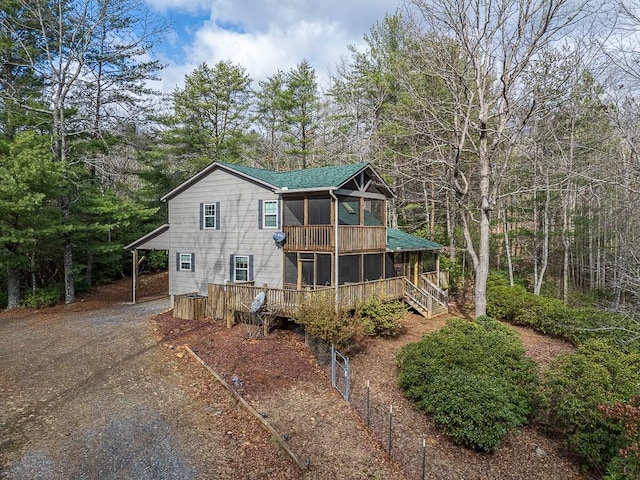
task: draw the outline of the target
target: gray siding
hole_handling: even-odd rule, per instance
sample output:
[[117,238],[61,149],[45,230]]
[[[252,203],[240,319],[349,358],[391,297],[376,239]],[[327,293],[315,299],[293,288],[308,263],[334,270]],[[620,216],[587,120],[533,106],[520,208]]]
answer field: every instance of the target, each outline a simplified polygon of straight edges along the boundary
[[[274,288],[282,288],[282,250],[278,249],[272,237],[277,228],[259,229],[259,200],[279,200],[278,195],[263,187],[219,169],[215,169],[211,173],[169,200],[170,247],[169,252],[170,283],[168,292],[172,295],[194,292],[207,294],[207,283],[222,283],[231,278],[230,265],[230,255],[252,255],[254,279],[257,285],[267,284]],[[219,229],[200,229],[200,203],[219,203]],[[176,270],[176,256],[178,252],[195,254],[195,272],[190,272]]]

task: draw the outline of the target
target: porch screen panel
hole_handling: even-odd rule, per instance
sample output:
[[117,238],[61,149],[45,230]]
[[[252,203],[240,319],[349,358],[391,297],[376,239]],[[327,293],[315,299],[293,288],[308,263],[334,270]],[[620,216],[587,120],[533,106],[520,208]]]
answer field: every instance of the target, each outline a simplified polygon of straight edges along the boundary
[[394,266],[394,254],[392,253],[388,253],[386,254],[385,263],[385,278],[394,278],[398,276],[400,276],[400,272],[397,272]]
[[356,283],[360,282],[360,256],[356,255],[339,256],[339,284],[350,283]]
[[360,225],[359,199],[355,198],[343,197],[339,202],[338,214],[339,216],[339,225]]
[[433,252],[425,252],[422,254],[423,266],[423,272],[431,272],[436,270],[436,254]]
[[384,202],[381,200],[365,200],[364,205],[365,212],[364,213],[364,225],[371,226],[380,226],[384,225]]
[[294,253],[285,253],[285,278],[284,280],[285,284],[290,284],[297,285],[297,255],[294,251]]
[[317,286],[327,286],[331,285],[331,255],[327,254],[318,254],[316,262],[317,268],[316,276],[317,278]]
[[308,225],[331,225],[331,202],[330,198],[318,198],[310,197],[308,201]]
[[313,261],[303,260],[305,261],[301,261],[301,269],[302,267],[301,273],[302,287],[311,287],[315,286],[314,283],[315,279],[314,278],[314,265]]
[[284,225],[304,225],[304,199],[287,199],[284,203]]
[[407,275],[408,265],[407,267],[408,260],[408,256],[402,253],[394,253],[394,267],[398,275],[403,276]]
[[383,254],[368,254],[363,256],[364,281],[368,281],[377,280],[382,278],[382,264]]

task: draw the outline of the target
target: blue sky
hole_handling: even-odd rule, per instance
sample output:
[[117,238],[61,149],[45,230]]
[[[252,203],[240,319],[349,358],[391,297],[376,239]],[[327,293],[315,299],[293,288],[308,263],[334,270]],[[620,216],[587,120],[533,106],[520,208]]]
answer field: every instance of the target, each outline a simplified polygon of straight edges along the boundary
[[347,54],[347,45],[363,46],[363,37],[377,21],[382,21],[386,12],[394,13],[399,5],[398,0],[165,0],[144,0],[159,15],[173,25],[162,43],[155,46],[155,54],[168,66],[162,74],[161,90],[168,91],[182,84],[185,75],[203,62],[213,65],[219,61],[226,60],[242,65],[253,80],[262,80],[280,70],[286,71],[307,59],[315,69],[322,86],[343,55]]

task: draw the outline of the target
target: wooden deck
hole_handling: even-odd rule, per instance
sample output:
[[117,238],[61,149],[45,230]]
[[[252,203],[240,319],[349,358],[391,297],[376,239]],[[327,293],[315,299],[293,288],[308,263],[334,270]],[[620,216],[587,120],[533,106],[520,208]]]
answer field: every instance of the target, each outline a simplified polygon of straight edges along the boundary
[[446,291],[439,288],[423,274],[420,285],[414,285],[405,277],[400,277],[338,286],[337,292],[335,287],[324,287],[316,289],[279,289],[245,284],[209,285],[209,299],[218,298],[217,302],[224,301],[224,307],[210,305],[208,311],[216,318],[225,317],[229,327],[233,322],[234,312],[248,312],[254,300],[260,291],[265,293],[264,309],[272,315],[286,317],[294,317],[298,307],[303,301],[315,297],[324,297],[334,301],[337,297],[340,308],[356,308],[358,304],[374,296],[384,301],[398,300],[403,299],[427,318],[448,311],[448,300]]

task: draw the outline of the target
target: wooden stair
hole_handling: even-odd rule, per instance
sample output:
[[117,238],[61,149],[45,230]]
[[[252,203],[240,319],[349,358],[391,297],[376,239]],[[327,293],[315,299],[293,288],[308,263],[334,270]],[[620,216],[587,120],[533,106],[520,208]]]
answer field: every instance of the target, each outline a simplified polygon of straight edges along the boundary
[[[405,287],[403,296],[405,301],[419,313],[426,318],[431,318],[442,313],[448,312],[448,304],[446,301],[446,293],[439,289],[434,285],[427,285],[431,288],[427,290],[418,287],[406,278],[404,279]],[[430,291],[437,288],[436,296]]]

